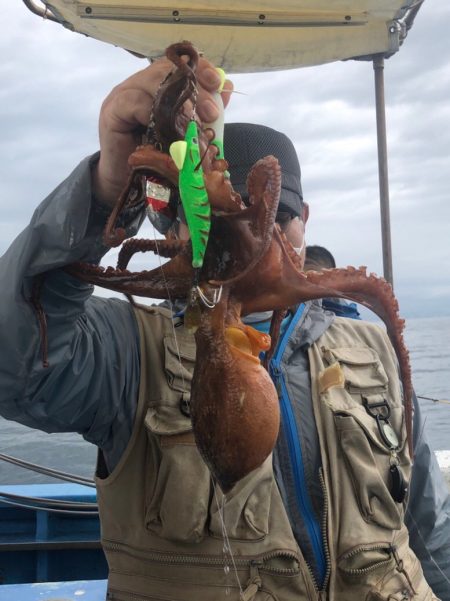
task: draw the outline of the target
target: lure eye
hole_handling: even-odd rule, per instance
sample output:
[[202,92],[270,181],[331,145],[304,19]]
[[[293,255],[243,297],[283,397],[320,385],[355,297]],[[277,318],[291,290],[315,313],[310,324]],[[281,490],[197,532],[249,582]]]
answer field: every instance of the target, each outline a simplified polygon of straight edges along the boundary
[[197,137],[193,137],[192,139],[192,143],[196,145],[198,145],[198,139]]

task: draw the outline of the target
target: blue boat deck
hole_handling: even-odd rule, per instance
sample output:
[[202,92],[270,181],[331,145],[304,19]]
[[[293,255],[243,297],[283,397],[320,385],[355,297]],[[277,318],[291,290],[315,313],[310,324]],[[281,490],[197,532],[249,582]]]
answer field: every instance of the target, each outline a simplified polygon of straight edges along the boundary
[[52,583],[18,584],[0,586],[0,601],[105,601],[106,595],[106,580],[92,580],[90,581],[56,582]]
[[[63,511],[51,512],[40,509],[13,506],[8,503],[8,497],[4,496],[0,504],[0,585],[14,585],[22,583],[36,583],[74,581],[101,580],[107,577],[107,564],[100,542],[100,529],[98,515],[93,510],[90,515],[69,513]],[[96,504],[96,493],[95,489],[75,484],[39,484],[41,485],[2,486],[2,493],[67,502]],[[0,586],[0,599],[11,601],[23,598],[17,596],[3,597],[5,586]],[[80,594],[77,598],[87,601],[87,597]],[[41,600],[46,597],[34,597]]]

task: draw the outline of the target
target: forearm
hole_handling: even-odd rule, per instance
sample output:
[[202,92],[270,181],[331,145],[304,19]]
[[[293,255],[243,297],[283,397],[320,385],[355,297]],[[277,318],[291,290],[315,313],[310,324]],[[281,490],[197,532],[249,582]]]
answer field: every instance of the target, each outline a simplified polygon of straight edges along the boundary
[[406,514],[406,521],[410,534],[411,546],[421,562],[426,578],[436,595],[443,601],[450,601],[450,497],[448,489],[441,473],[434,454],[428,443],[426,432],[417,399],[414,398],[415,406],[414,429],[414,441],[415,453],[410,492],[410,498]]
[[[78,260],[98,262],[107,249],[102,246],[101,235],[107,214],[92,201],[90,161],[85,159],[74,171],[36,210],[30,224],[18,237],[0,260],[0,328],[2,342],[0,346],[0,413],[7,418],[49,431],[76,430],[86,435],[92,427],[100,399],[99,385],[108,379],[125,380],[125,369],[135,369],[137,348],[132,349],[133,366],[123,365],[123,373],[117,374],[110,372],[108,365],[119,351],[120,341],[110,334],[115,327],[114,316],[120,312],[122,322],[132,319],[130,311],[119,304],[109,304],[101,309],[108,319],[97,319],[99,301],[90,300],[93,287],[68,276],[60,267]],[[36,312],[30,302],[35,276],[44,275],[39,299],[47,318],[49,368],[43,368],[41,347],[42,339]],[[132,217],[126,225],[129,234],[136,230],[143,215],[139,214]],[[101,357],[95,351],[99,349],[108,335],[110,344],[102,349]],[[136,345],[136,331],[130,326],[130,336]],[[66,404],[69,396],[71,404]]]

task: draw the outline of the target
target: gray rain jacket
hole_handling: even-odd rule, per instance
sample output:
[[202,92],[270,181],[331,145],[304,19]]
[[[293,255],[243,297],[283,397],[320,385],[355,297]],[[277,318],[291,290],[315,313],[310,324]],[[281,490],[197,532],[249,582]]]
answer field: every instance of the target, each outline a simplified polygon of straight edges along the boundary
[[[133,423],[139,383],[139,345],[137,325],[130,304],[118,299],[105,299],[92,296],[93,287],[71,277],[59,268],[78,260],[98,262],[106,251],[101,242],[101,235],[108,212],[91,198],[90,168],[95,156],[83,161],[65,181],[36,208],[30,224],[16,239],[0,261],[0,412],[4,417],[47,432],[75,431],[102,449],[109,471],[114,468],[128,443]],[[426,578],[437,595],[444,601],[450,601],[450,498],[435,458],[427,442],[416,405],[415,424],[415,459],[407,519],[413,549],[421,561]],[[334,318],[315,302],[307,305],[291,335],[279,362],[300,440],[303,475],[312,513],[319,519],[322,511],[321,491],[317,476],[320,461],[310,401],[310,381],[307,349],[329,326]],[[304,517],[299,508],[294,473],[285,434],[286,423],[283,422],[274,458],[275,473],[295,535],[316,574],[314,550],[309,549],[304,537]],[[49,368],[43,368],[41,338],[35,311],[29,301],[36,275],[45,274],[40,297],[48,322]],[[136,233],[143,218],[143,211],[126,215],[123,224],[130,236]]]

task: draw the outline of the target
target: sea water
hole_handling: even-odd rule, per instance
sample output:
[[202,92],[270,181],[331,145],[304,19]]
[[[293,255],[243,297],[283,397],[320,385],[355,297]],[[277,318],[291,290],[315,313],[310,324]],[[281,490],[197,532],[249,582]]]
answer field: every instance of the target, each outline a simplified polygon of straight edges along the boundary
[[[27,428],[0,418],[0,452],[56,469],[62,470],[87,477],[92,477],[94,471],[96,456],[96,450],[94,446],[86,442],[78,434],[47,434]],[[417,395],[436,399],[450,401],[450,317],[445,318],[424,318],[407,320],[405,339],[410,352],[414,385]],[[425,423],[424,433],[434,450],[450,449],[450,404],[419,399],[421,409]],[[11,484],[49,482],[56,480],[0,461],[0,484]]]
[[425,426],[425,432],[432,450],[450,450],[450,317],[409,319],[406,323],[405,340],[409,350],[413,376],[413,385],[417,395],[434,399],[435,401],[418,398]]

